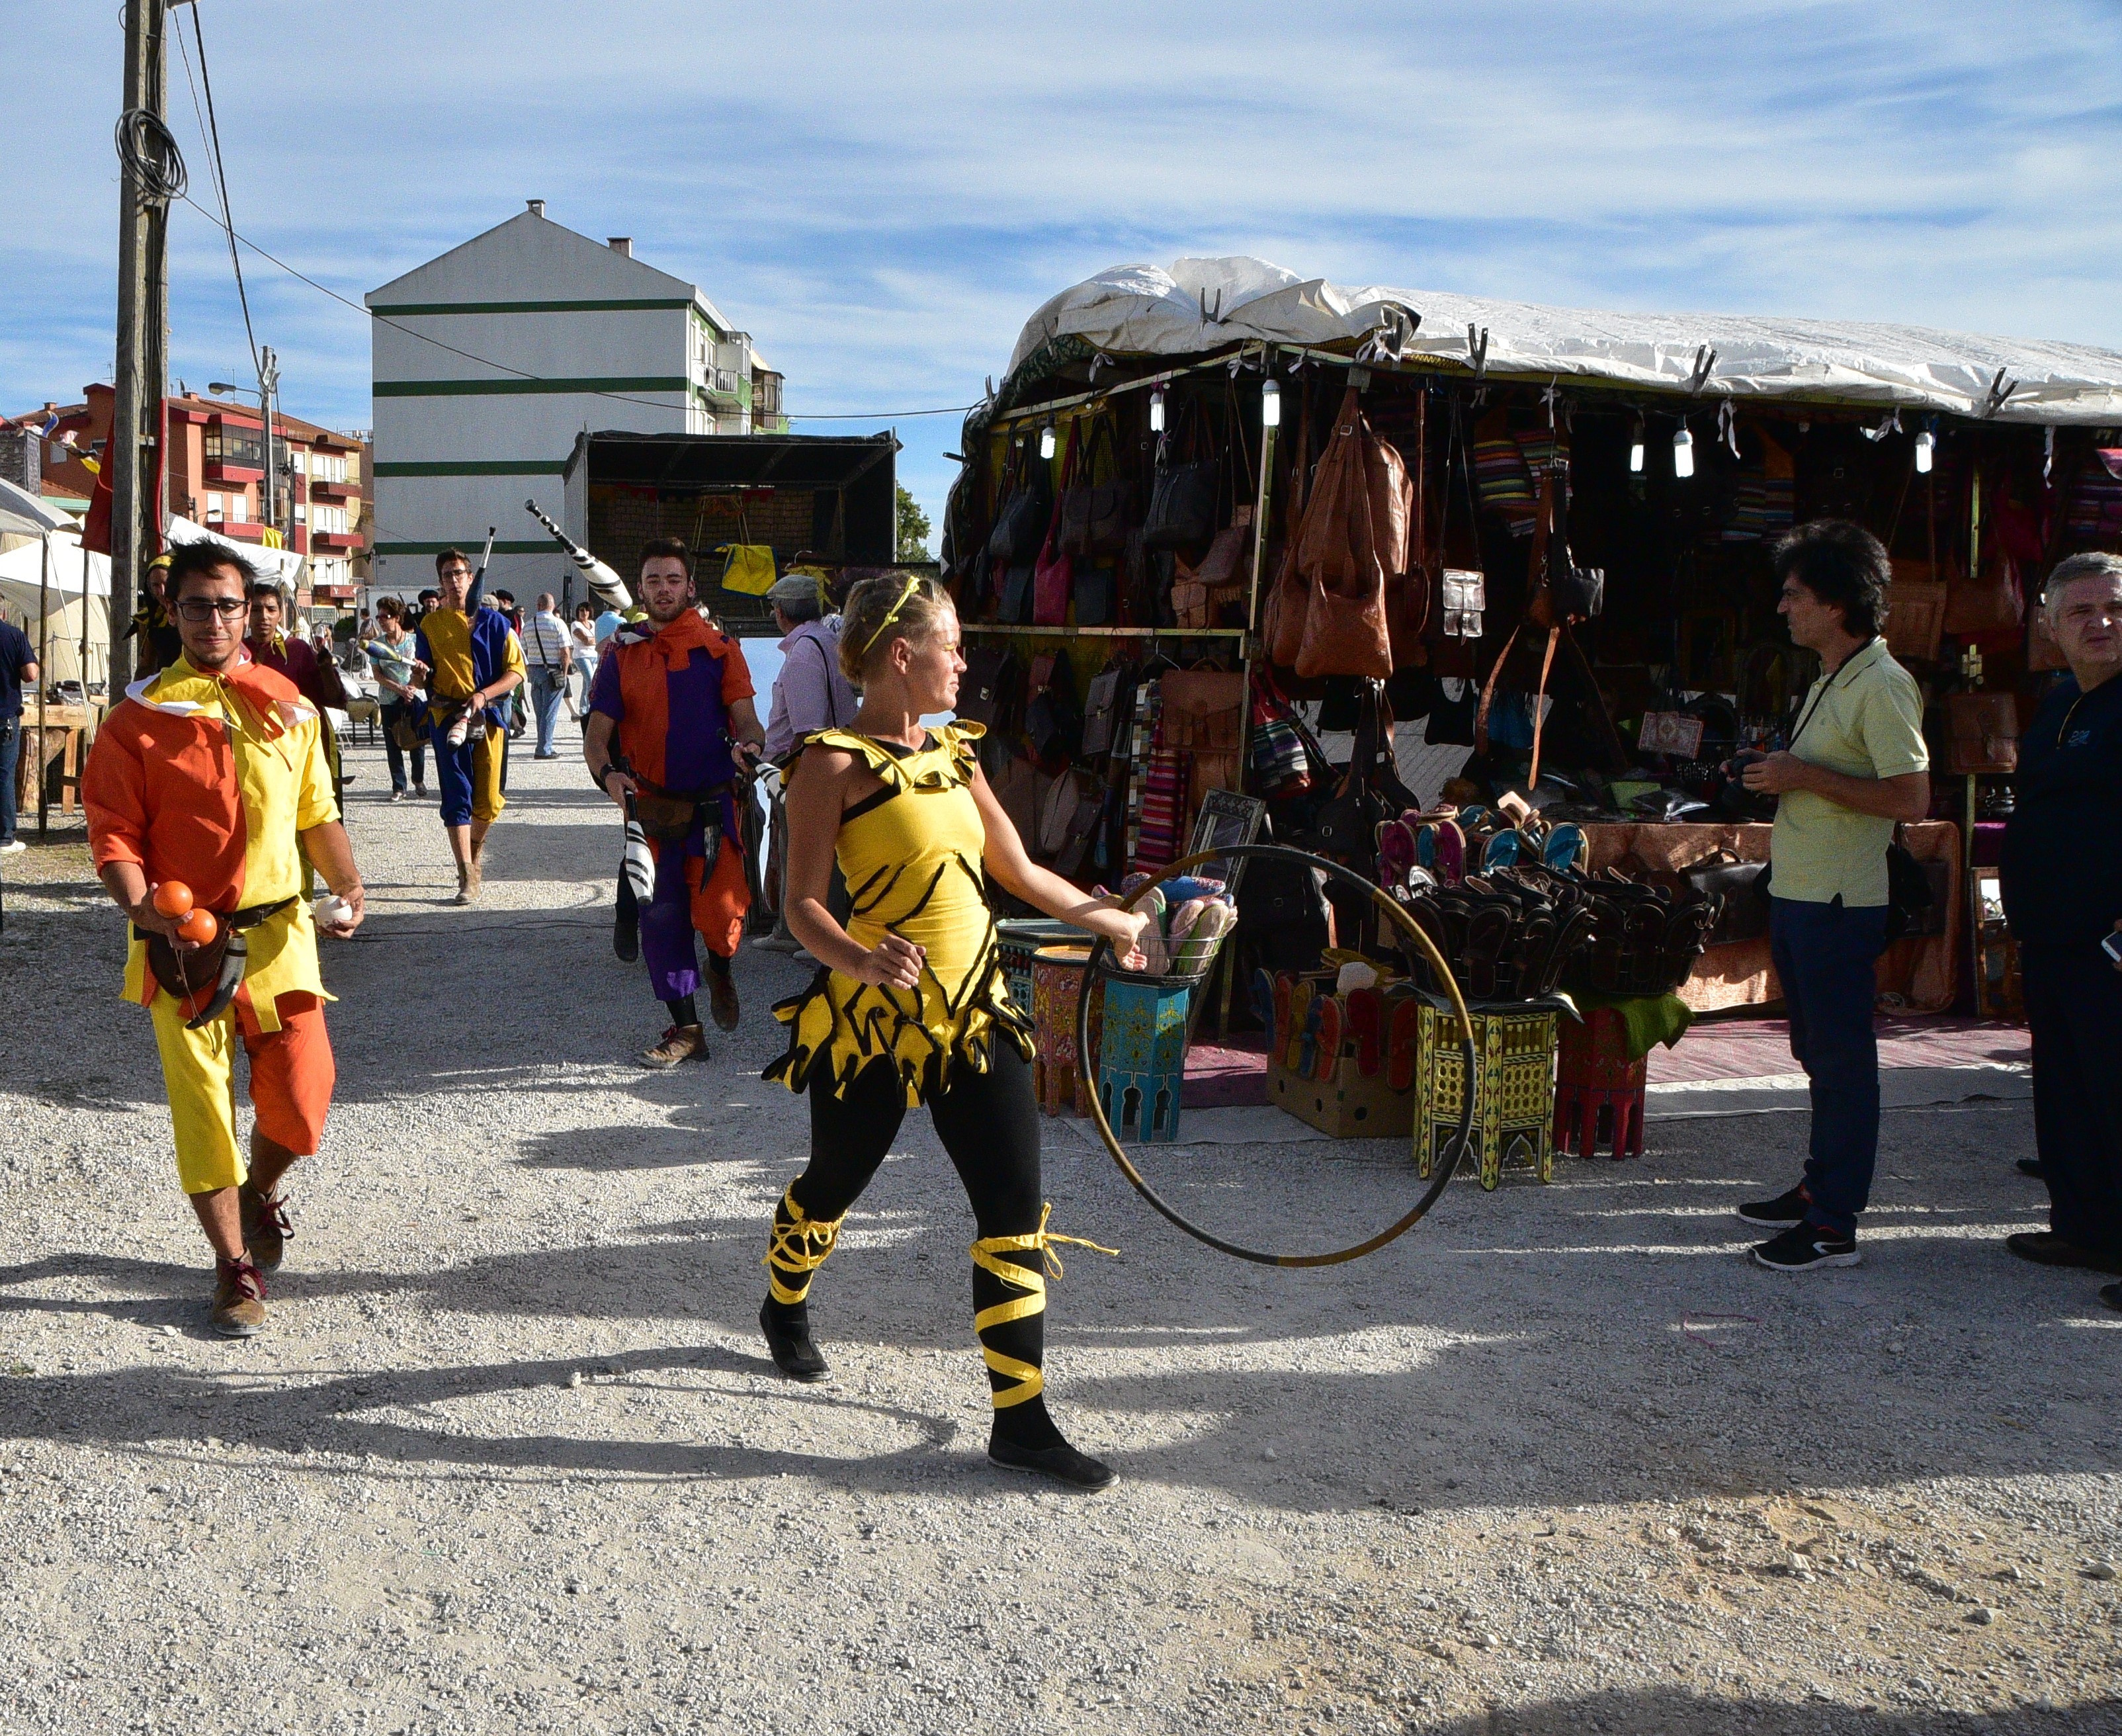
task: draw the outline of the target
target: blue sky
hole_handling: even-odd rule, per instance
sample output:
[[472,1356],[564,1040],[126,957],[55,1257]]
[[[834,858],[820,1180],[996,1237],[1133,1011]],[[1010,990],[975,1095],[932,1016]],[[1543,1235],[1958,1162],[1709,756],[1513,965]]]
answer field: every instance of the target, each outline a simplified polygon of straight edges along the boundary
[[[1485,4],[1389,8],[1197,5],[714,7],[663,0],[283,6],[203,0],[236,227],[348,297],[360,294],[544,197],[550,218],[594,236],[631,233],[638,257],[698,283],[787,375],[792,411],[898,411],[970,402],[1040,301],[1109,264],[1250,251],[1310,276],[1578,306],[1810,314],[2122,344],[2122,11],[2107,0],[1993,5]],[[109,376],[114,303],[119,6],[6,0],[7,172],[0,176],[0,408],[17,411]],[[286,407],[327,425],[366,427],[370,353],[365,318],[249,258],[254,318],[281,355]],[[248,367],[220,235],[180,207],[173,240],[171,372],[197,386]],[[900,419],[901,476],[935,514],[951,475],[957,419]],[[208,180],[181,61],[171,57],[174,119],[202,203]],[[798,423],[811,433],[887,422]]]

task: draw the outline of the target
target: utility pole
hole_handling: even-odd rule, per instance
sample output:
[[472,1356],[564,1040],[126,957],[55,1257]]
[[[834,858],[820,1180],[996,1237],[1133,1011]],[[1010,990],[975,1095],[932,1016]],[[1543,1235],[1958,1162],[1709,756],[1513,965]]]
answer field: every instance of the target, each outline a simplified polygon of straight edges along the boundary
[[273,435],[273,414],[278,378],[276,355],[269,344],[261,348],[258,372],[263,433],[263,478],[262,517],[265,523],[277,531],[280,530]]
[[133,654],[124,635],[136,607],[141,572],[164,524],[165,381],[167,318],[166,229],[171,189],[182,190],[182,166],[166,122],[167,0],[126,0],[124,92],[117,136],[122,171],[114,421],[105,461],[112,466],[110,699],[114,700],[132,676]]

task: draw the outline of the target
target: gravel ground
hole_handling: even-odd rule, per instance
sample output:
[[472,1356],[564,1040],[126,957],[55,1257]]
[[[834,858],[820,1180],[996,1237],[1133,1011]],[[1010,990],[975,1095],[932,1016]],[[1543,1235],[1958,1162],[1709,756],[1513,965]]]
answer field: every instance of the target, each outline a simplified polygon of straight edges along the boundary
[[[1642,1162],[1562,1164],[1553,1186],[1454,1187],[1431,1221],[1376,1258],[1314,1274],[1249,1268],[1179,1238],[1073,1136],[1048,1142],[1055,1227],[1124,1250],[1071,1257],[1049,1318],[1056,1414],[1124,1480],[1089,1499],[1008,1478],[984,1462],[987,1401],[969,1322],[969,1214],[923,1118],[913,1118],[813,1298],[836,1379],[807,1388],[778,1378],[755,1336],[764,1222],[806,1145],[802,1106],[758,1079],[798,967],[750,951],[740,962],[747,1021],[708,1065],[652,1076],[630,1064],[663,1022],[637,971],[612,959],[605,913],[617,831],[573,763],[516,762],[480,906],[460,911],[432,812],[383,804],[381,754],[358,748],[350,819],[374,902],[362,939],[327,952],[341,1083],[325,1152],[294,1172],[297,1231],[261,1338],[228,1344],[204,1331],[205,1249],[176,1191],[148,1023],[115,1000],[120,931],[73,842],[8,862],[0,1187],[0,1726],[9,1731],[1530,1731],[2122,1730],[2115,1405],[2122,1331],[2089,1276],[2021,1266],[1998,1238],[2043,1221],[2025,1105],[1891,1113],[1863,1268],[1798,1280],[1752,1269],[1731,1205],[1791,1179],[1805,1127],[1790,1115],[1655,1125]],[[1402,1149],[1379,1142],[1165,1152],[1151,1173],[1204,1219],[1242,1235],[1317,1247],[1397,1216],[1414,1186]]]

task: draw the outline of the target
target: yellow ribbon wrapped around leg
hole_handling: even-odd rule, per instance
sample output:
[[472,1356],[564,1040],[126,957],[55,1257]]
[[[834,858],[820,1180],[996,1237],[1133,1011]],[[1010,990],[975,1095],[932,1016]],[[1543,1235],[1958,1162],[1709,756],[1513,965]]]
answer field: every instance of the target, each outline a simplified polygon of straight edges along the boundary
[[[845,1216],[828,1221],[811,1219],[792,1196],[792,1187],[785,1191],[774,1219],[769,1248],[763,1261],[769,1270],[769,1291],[774,1301],[788,1307],[805,1302],[813,1274],[831,1253]],[[796,1282],[784,1284],[783,1275]]]
[[[1028,1235],[986,1238],[975,1242],[969,1249],[975,1264],[1023,1294],[977,1311],[975,1320],[976,1333],[1042,1313],[1046,1307],[1046,1279],[1063,1276],[1063,1263],[1053,1250],[1057,1244],[1075,1245],[1116,1256],[1119,1252],[1085,1239],[1050,1233],[1046,1227],[1052,1211],[1050,1202],[1044,1206],[1038,1230]],[[1018,1384],[993,1392],[993,1404],[998,1411],[1026,1402],[1043,1392],[1043,1373],[1040,1367],[998,1351],[983,1341],[983,1356],[988,1369]],[[1021,1252],[1035,1257],[1030,1265],[1000,1256]]]

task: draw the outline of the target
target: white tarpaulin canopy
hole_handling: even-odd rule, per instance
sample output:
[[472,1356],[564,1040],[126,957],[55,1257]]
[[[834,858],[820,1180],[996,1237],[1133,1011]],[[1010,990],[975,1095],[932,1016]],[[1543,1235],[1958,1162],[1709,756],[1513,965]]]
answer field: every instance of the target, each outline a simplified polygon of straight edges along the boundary
[[28,634],[34,653],[41,641],[47,648],[44,677],[51,683],[82,680],[82,634],[86,629],[88,681],[104,681],[108,669],[109,557],[82,550],[78,534],[70,528],[52,532],[49,540],[49,567],[45,567],[46,545],[43,539],[0,553],[0,611]]
[[220,544],[241,555],[250,566],[286,587],[295,587],[306,557],[287,550],[277,550],[227,537],[181,517],[171,517],[166,534],[166,542],[173,546],[208,540]]
[[7,533],[36,536],[46,531],[73,528],[76,523],[72,517],[12,482],[0,478],[0,535]]
[[[1114,267],[1051,298],[1028,321],[1010,358],[1011,374],[1050,341],[1071,336],[1111,355],[1191,356],[1241,340],[1326,348],[1381,337],[1405,361],[1428,358],[1470,369],[1485,330],[1487,372],[1505,376],[1574,378],[1648,391],[1688,393],[1704,347],[1717,354],[1699,395],[1909,407],[1970,416],[1984,414],[2000,373],[2017,386],[1994,413],[1997,421],[2036,424],[2122,423],[2122,352],[2043,340],[1982,336],[1891,325],[1686,314],[1633,314],[1573,310],[1385,287],[1350,288],[1307,278],[1251,257],[1177,260],[1168,271],[1143,264]],[[1394,326],[1408,314],[1420,316],[1411,337]]]

